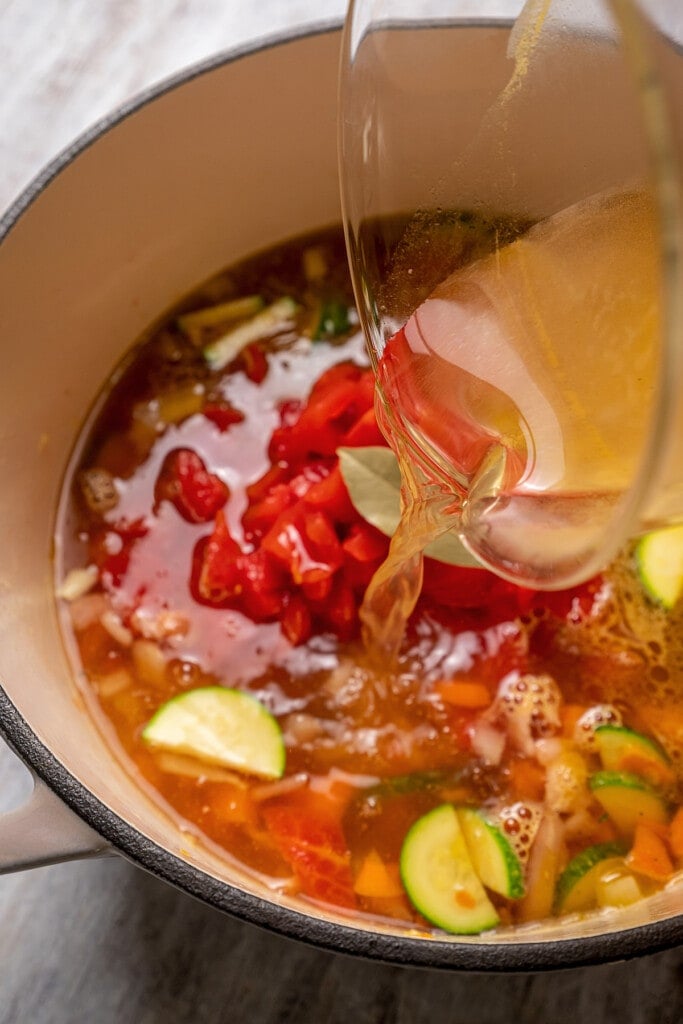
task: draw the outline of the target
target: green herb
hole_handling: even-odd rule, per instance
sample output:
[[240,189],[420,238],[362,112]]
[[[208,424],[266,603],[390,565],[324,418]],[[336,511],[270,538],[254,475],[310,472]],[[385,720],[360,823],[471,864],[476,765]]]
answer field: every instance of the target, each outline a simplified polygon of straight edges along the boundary
[[[388,447],[371,446],[362,448],[340,448],[338,452],[340,469],[354,507],[364,519],[387,536],[392,537],[400,520],[400,496],[401,478],[397,458]],[[480,564],[464,546],[456,534],[451,532],[443,535],[429,545],[425,551],[428,556],[443,563],[460,566],[481,568]]]
[[313,337],[314,341],[334,338],[347,333],[351,330],[351,324],[349,316],[349,310],[346,304],[337,300],[331,299],[323,302],[319,313],[318,321],[314,330]]

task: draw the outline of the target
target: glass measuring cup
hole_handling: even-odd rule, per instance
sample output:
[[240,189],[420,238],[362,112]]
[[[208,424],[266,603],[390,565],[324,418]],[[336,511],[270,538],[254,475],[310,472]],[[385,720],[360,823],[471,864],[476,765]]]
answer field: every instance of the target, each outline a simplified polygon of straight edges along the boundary
[[[683,519],[682,299],[678,153],[683,133],[683,65],[680,18],[672,4],[546,0],[528,4],[516,26],[492,16],[471,17],[472,4],[354,0],[347,23],[341,93],[340,159],[347,238],[359,304],[377,375],[380,413],[395,446],[433,489],[453,496],[448,524],[483,563],[513,581],[540,587],[564,587],[593,575],[635,533]],[[524,5],[502,5],[514,16]]]

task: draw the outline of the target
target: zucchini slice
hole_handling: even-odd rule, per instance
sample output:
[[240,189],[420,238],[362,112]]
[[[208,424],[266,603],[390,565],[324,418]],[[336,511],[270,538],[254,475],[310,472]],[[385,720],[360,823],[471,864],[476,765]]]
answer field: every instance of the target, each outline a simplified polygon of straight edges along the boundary
[[240,690],[211,686],[185,692],[171,699],[158,710],[142,732],[143,740],[152,748],[191,756],[209,764],[218,765],[267,779],[277,779],[283,776],[285,765],[285,748],[279,724],[266,708],[254,697]]
[[651,532],[640,540],[635,550],[635,556],[641,581],[649,597],[667,610],[672,609],[683,592],[683,524]]
[[499,923],[498,914],[488,898],[472,864],[455,808],[450,804],[442,804],[419,819],[410,829],[403,843],[400,860],[401,877],[409,898],[418,911],[431,923],[453,934],[475,934],[494,927]]
[[626,851],[626,843],[602,843],[587,848],[573,858],[558,879],[556,887],[553,909],[554,913],[575,913],[591,909],[597,905],[596,885],[600,876],[607,866],[609,861],[622,857]]
[[474,870],[485,887],[510,899],[518,899],[523,897],[525,890],[522,867],[519,857],[499,824],[489,819],[481,810],[470,808],[460,808],[457,813]]
[[631,836],[639,822],[646,821],[663,824],[668,820],[668,806],[662,795],[640,776],[624,772],[603,771],[593,774],[588,781],[589,787],[593,794],[622,835]]
[[666,752],[651,738],[626,727],[607,724],[597,727],[594,734],[597,748],[604,769],[613,772],[625,772],[641,776],[653,784],[667,785],[674,781],[675,775]]

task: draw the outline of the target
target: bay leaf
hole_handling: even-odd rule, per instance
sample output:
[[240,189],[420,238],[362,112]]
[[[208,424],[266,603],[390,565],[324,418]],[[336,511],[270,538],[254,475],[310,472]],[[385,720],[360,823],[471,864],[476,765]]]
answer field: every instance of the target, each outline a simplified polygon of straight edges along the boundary
[[[388,537],[393,536],[400,520],[400,495],[401,477],[397,458],[389,447],[369,446],[356,448],[341,448],[337,451],[341,473],[353,505],[362,517]],[[447,564],[466,567],[482,568],[480,563],[466,548],[454,532],[444,534],[426,548],[425,554],[434,559]]]

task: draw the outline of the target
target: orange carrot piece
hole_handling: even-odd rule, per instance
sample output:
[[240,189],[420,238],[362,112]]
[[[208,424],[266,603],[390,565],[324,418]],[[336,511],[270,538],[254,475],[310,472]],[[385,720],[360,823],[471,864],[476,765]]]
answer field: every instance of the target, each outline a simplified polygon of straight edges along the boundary
[[517,798],[535,801],[543,799],[545,788],[545,771],[534,759],[524,758],[510,762],[509,769],[512,789]]
[[670,826],[670,841],[671,849],[675,857],[679,859],[683,859],[683,806],[681,806],[674,816]]
[[492,695],[487,686],[481,683],[459,680],[441,682],[437,684],[436,689],[443,702],[461,707],[472,709],[478,709],[488,707],[492,701]]
[[360,896],[376,898],[390,898],[402,895],[404,891],[399,876],[397,868],[393,871],[386,865],[377,852],[373,848],[364,860],[354,882],[354,891]]
[[569,738],[573,737],[576,724],[578,721],[587,710],[587,706],[579,704],[564,704],[560,711],[560,717],[563,736]]
[[636,872],[658,881],[664,881],[675,871],[665,842],[649,824],[639,823],[636,827],[633,846],[626,859],[627,864]]

